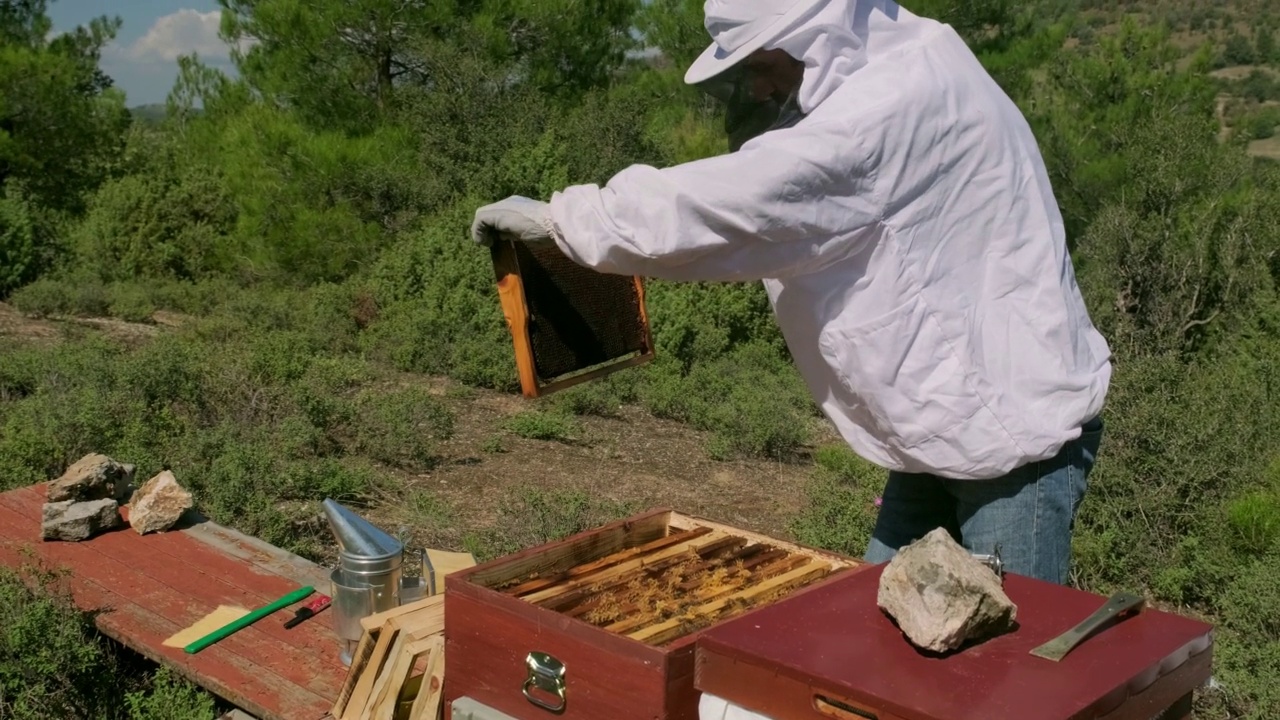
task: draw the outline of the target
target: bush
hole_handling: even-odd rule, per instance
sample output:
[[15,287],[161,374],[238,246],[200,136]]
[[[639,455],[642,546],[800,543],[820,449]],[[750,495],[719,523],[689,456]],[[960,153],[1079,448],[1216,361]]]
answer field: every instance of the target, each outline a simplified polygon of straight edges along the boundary
[[569,417],[555,412],[533,411],[524,411],[508,418],[505,425],[510,432],[527,439],[569,442],[579,435],[581,428]]
[[167,667],[161,667],[152,675],[150,692],[138,691],[128,693],[124,698],[128,713],[128,720],[214,720],[218,715],[214,698],[202,690],[177,675]]
[[1280,97],[1280,84],[1272,73],[1261,70],[1253,69],[1247,77],[1238,83],[1238,91],[1243,97],[1258,103],[1262,103]]
[[388,391],[369,384],[378,379],[360,360],[317,357],[312,338],[295,331],[258,332],[241,326],[231,337],[209,327],[224,321],[202,321],[134,348],[99,339],[67,343],[33,361],[30,351],[4,350],[1,355],[0,394],[12,399],[0,406],[0,489],[48,480],[84,454],[97,451],[137,465],[144,478],[166,467],[196,496],[199,508],[214,519],[309,557],[320,558],[331,539],[323,527],[313,525],[315,501],[329,497],[359,505],[385,477],[356,454],[400,467],[423,471],[435,462],[434,441],[450,436],[453,418],[437,399],[413,388]]
[[1273,552],[1239,568],[1238,572],[1222,586],[1222,630],[1221,651],[1215,653],[1215,675],[1222,685],[1228,711],[1232,716],[1260,720],[1273,716],[1280,705],[1280,693],[1273,679],[1280,675],[1280,626],[1275,609],[1280,601],[1280,581],[1275,570],[1280,564],[1280,552]]
[[841,553],[854,557],[863,557],[876,522],[876,501],[887,479],[885,471],[860,458],[844,444],[820,447],[815,455],[817,467],[807,490],[808,506],[791,524],[790,530],[800,543]]
[[[1274,401],[1257,389],[1268,386],[1272,372],[1268,360],[1240,356],[1223,357],[1205,365],[1185,366],[1170,357],[1131,360],[1116,376],[1108,406],[1108,428],[1078,525],[1080,582],[1090,588],[1106,588],[1118,583],[1150,583],[1159,569],[1187,565],[1184,543],[1193,537],[1203,541],[1193,554],[1202,560],[1235,555],[1214,550],[1231,537],[1222,531],[1220,508],[1263,485],[1268,461],[1254,449],[1278,446],[1273,429]],[[1214,604],[1216,585],[1206,573],[1229,574],[1231,566],[1201,566],[1192,581],[1170,597],[1177,602]]]
[[31,209],[11,183],[6,183],[3,196],[0,200],[0,298],[4,298],[13,290],[33,280],[43,268],[41,249],[43,244],[40,240]]
[[119,661],[107,644],[96,636],[92,620],[76,608],[67,590],[59,586],[57,574],[40,568],[28,568],[21,574],[8,568],[0,568],[0,715],[17,719],[74,718],[91,718],[110,702],[116,680],[113,673]]
[[768,342],[752,341],[712,360],[698,363],[686,374],[681,372],[676,360],[663,358],[653,367],[638,392],[644,405],[656,416],[688,423],[713,434],[710,450],[714,458],[725,459],[736,456],[750,456],[789,460],[809,438],[809,424],[816,414],[812,400],[794,367]]
[[0,717],[16,720],[46,720],[51,717],[69,720],[213,720],[217,715],[214,697],[163,669],[148,671],[140,661],[97,633],[91,615],[77,608],[59,572],[41,565],[25,565],[18,569],[0,567]]
[[632,503],[596,498],[583,491],[557,488],[549,489],[527,485],[517,488],[503,499],[499,506],[498,517],[488,530],[467,537],[464,543],[479,563],[527,548],[558,540],[602,525],[635,513],[637,509]]
[[453,435],[454,415],[441,401],[424,388],[415,385],[386,391],[369,389],[362,392],[356,399],[357,414],[355,438],[348,450],[394,466],[418,468],[430,467],[434,460],[434,441],[445,440]]
[[135,142],[148,144],[145,149],[154,152],[136,174],[124,175],[106,182],[92,197],[84,220],[71,232],[71,243],[79,255],[79,264],[95,272],[103,282],[143,278],[197,280],[231,272],[235,267],[235,250],[228,235],[234,229],[237,217],[234,203],[216,166],[183,162],[176,155],[171,140],[160,140],[148,135],[134,135]]
[[1228,65],[1250,65],[1255,62],[1256,54],[1254,46],[1244,36],[1233,30],[1226,40],[1222,53],[1223,61]]
[[515,388],[517,382],[509,335],[496,293],[490,256],[466,240],[464,232],[469,225],[472,210],[462,204],[432,221],[423,231],[409,236],[385,253],[362,281],[381,312],[359,339],[362,347],[401,370],[428,374],[449,375],[467,384],[506,389]]
[[1248,124],[1250,137],[1257,140],[1266,139],[1273,137],[1280,122],[1280,109],[1273,107],[1266,107],[1253,114],[1249,119]]

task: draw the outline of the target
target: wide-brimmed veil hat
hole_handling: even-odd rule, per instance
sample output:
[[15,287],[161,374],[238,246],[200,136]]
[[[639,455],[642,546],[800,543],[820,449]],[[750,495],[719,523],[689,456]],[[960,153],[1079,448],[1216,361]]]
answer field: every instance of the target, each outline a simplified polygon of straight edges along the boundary
[[707,0],[704,4],[705,26],[713,41],[688,68],[685,77],[686,84],[698,84],[717,76],[736,65],[757,50],[781,36],[827,0]]

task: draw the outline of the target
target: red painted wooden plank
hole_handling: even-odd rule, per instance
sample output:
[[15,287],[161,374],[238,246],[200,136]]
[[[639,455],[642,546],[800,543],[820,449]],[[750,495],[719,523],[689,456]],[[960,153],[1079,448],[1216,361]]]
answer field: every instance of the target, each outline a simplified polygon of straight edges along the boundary
[[[80,544],[120,561],[141,574],[185,594],[208,602],[210,610],[221,604],[236,604],[250,609],[269,603],[299,587],[297,583],[217,552],[209,545],[192,539],[182,532],[169,532],[140,536],[130,529],[100,535]],[[329,664],[334,671],[345,677],[339,658],[339,646],[334,638],[331,613],[325,613],[291,630],[283,629],[283,623],[293,614],[280,612],[279,617],[265,618],[253,626],[277,641],[305,650],[318,662]],[[6,500],[9,507],[16,507],[24,517],[39,517],[41,502],[32,492]],[[38,533],[38,525],[32,523],[33,533]]]
[[[96,540],[107,537],[102,535],[88,542],[43,542],[37,551],[52,561],[66,564],[73,569],[77,577],[89,580],[141,607],[176,623],[179,628],[190,626],[222,603],[253,607],[258,601],[243,594],[226,594],[219,600],[211,600],[198,594],[202,587],[188,587],[185,591],[159,583],[113,557],[98,551]],[[334,686],[331,673],[320,674],[324,664],[314,654],[271,639],[260,626],[277,625],[290,615],[283,611],[241,630],[218,642],[216,646],[271,669],[286,681],[319,694]],[[37,528],[7,507],[0,507],[0,524]],[[126,537],[131,531],[126,529],[112,533]]]
[[[284,578],[250,562],[226,556],[217,546],[193,538],[183,532],[153,534],[143,537],[131,532],[105,533],[80,546],[93,548],[116,557],[137,570],[171,586],[182,588],[185,578],[180,575],[191,572],[202,573],[201,582],[215,582],[249,590],[261,602],[247,601],[235,595],[189,588],[194,596],[220,603],[230,602],[250,606],[265,604],[298,587],[294,580]],[[254,625],[272,637],[303,649],[328,667],[336,684],[340,684],[347,673],[339,659],[339,648],[334,636],[332,613],[326,612],[290,630],[283,629],[284,613],[276,623],[265,619]],[[45,493],[41,484],[0,495],[0,504],[21,508],[23,517],[38,518]],[[278,550],[280,557],[263,559],[265,563],[289,565],[285,560],[295,560],[299,566],[307,562]],[[157,551],[177,560],[171,563],[154,563]],[[33,522],[29,537],[38,537],[38,527]],[[320,593],[328,589],[317,587]]]
[[33,496],[42,501],[45,496],[47,485],[43,483],[10,490],[0,494],[0,502],[11,501],[16,500],[20,501]]
[[[301,584],[309,584],[318,588],[328,585],[328,574],[324,569],[304,559],[255,538],[243,535],[233,530],[203,520],[195,525],[181,529],[180,536],[210,547],[216,554],[245,563],[258,574],[267,577],[287,578]],[[0,503],[7,498],[18,507],[35,507],[35,503],[43,503],[46,496],[47,485],[43,483],[0,494]],[[128,506],[121,508],[121,515],[128,520]]]
[[[183,627],[76,573],[70,576],[70,587],[75,600],[81,608],[102,611],[95,620],[103,632],[143,655],[173,668],[198,684],[211,690],[264,720],[295,720],[322,718],[332,706],[332,699],[317,695],[281,678],[270,669],[216,645],[196,655],[187,655],[182,649],[163,647],[163,640]],[[14,541],[10,536],[0,540],[0,562],[15,568],[29,561],[19,548],[30,547],[43,556],[44,547]],[[8,523],[0,519],[0,528]],[[55,564],[57,560],[45,558]]]
[[[158,550],[150,563],[142,544],[127,536],[130,531],[106,535],[96,549],[140,570],[146,576],[186,594],[208,601],[211,608],[219,604],[237,603],[249,609],[270,603],[298,587],[296,583],[285,581],[273,583],[284,587],[274,593],[254,590],[243,586],[259,584],[248,580],[251,576],[240,565],[209,551],[197,552],[202,549],[189,539],[175,538],[169,549],[178,551],[180,545],[191,545],[191,551],[186,558],[169,552],[160,558]],[[327,613],[307,621],[291,630],[285,630],[282,624],[293,615],[291,608],[252,625],[274,641],[303,650],[317,661],[340,667],[338,644],[334,638],[330,617]]]
[[328,587],[330,582],[329,573],[326,568],[258,539],[202,519],[199,523],[183,529],[183,534],[195,541],[211,546],[215,552],[236,560],[249,563],[269,574],[287,578],[316,587]]
[[[28,487],[0,495],[0,562],[16,566],[27,560],[21,549],[29,548],[50,564],[72,568],[71,590],[82,608],[109,610],[97,617],[103,632],[158,662],[169,665],[201,685],[265,719],[298,720],[325,717],[347,672],[337,660],[337,641],[323,615],[287,632],[281,626],[286,616],[266,618],[193,656],[161,644],[165,638],[203,616],[218,604],[255,606],[297,587],[296,581],[271,577],[252,562],[228,559],[209,544],[191,539],[181,532],[139,536],[128,529],[104,534],[84,543],[42,542],[39,537],[39,519],[44,487]],[[180,564],[191,562],[180,554],[189,552],[191,558],[215,562],[218,582],[186,579]],[[267,597],[264,581],[278,584],[280,592]],[[281,637],[305,629],[305,634]]]

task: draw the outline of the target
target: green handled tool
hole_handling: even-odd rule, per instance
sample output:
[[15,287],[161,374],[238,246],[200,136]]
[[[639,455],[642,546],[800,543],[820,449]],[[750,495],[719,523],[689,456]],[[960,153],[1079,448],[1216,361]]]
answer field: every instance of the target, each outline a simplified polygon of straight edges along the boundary
[[1145,603],[1143,596],[1125,592],[1117,592],[1111,596],[1105,604],[1077,625],[1055,638],[1031,650],[1030,654],[1054,661],[1061,661],[1071,650],[1088,637],[1112,621],[1127,617],[1135,611],[1141,610]]
[[305,598],[314,592],[314,588],[310,586],[305,586],[279,599],[268,605],[258,608],[243,617],[231,622],[199,639],[187,645],[184,649],[187,654],[194,654],[224,638],[266,616]]

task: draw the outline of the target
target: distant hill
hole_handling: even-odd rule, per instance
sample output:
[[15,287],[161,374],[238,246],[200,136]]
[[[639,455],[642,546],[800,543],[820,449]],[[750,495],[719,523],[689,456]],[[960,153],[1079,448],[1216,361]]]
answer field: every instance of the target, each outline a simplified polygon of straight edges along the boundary
[[162,103],[149,104],[136,106],[129,109],[134,118],[149,123],[158,123],[164,120],[166,116],[166,106]]

